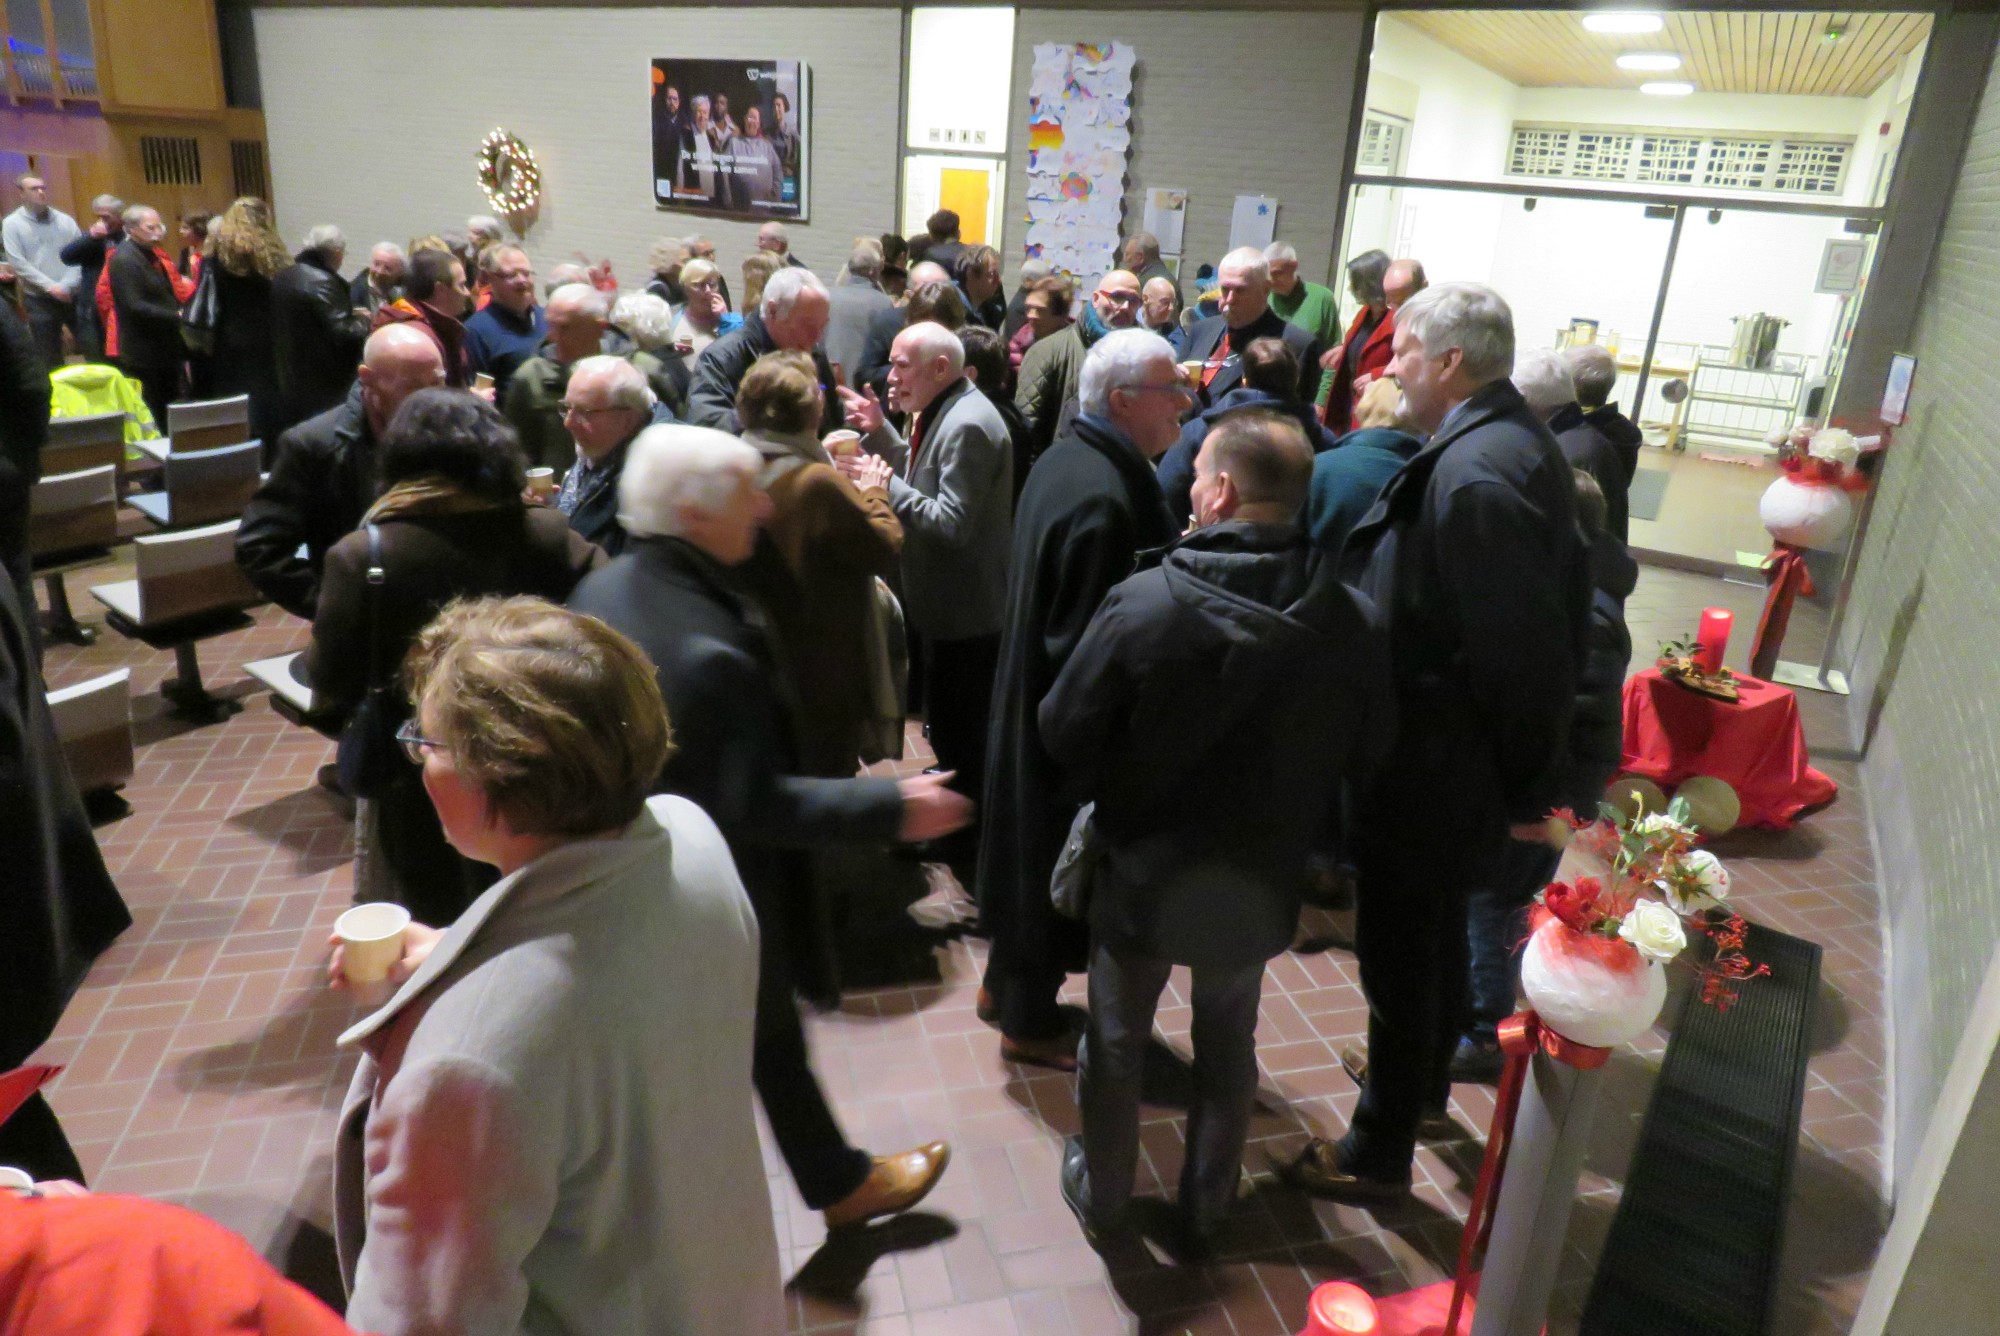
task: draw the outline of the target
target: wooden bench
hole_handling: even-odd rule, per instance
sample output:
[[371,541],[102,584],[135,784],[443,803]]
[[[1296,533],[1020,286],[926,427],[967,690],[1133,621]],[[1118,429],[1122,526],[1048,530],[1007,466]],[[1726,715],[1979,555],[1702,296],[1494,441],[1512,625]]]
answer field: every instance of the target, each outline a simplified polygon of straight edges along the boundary
[[81,646],[95,642],[96,631],[76,621],[63,579],[68,572],[110,561],[112,547],[118,543],[117,466],[109,462],[71,472],[46,475],[38,480],[30,497],[29,552],[34,575],[43,581],[50,607],[49,637]]
[[122,669],[46,694],[60,747],[78,791],[86,795],[114,790],[129,782],[134,772],[135,758],[130,707],[130,669]]
[[327,713],[316,710],[314,692],[303,676],[305,656],[303,651],[246,663],[245,673],[272,689],[272,710],[291,723],[317,731],[330,738],[339,738],[341,720]]
[[253,440],[240,443],[193,451],[171,450],[162,457],[163,487],[161,491],[133,493],[126,502],[160,528],[177,529],[239,518],[262,481],[260,470],[261,444]]
[[218,447],[239,444],[249,440],[249,396],[240,395],[227,398],[177,403],[168,405],[165,437],[138,443],[141,449],[163,461],[168,454],[210,450]]
[[234,520],[198,529],[135,538],[136,579],[91,588],[90,595],[107,608],[106,623],[120,634],[158,649],[171,649],[176,656],[177,676],[162,683],[161,694],[182,714],[209,720],[241,707],[210,695],[202,684],[196,648],[198,642],[250,626],[245,609],[262,601],[235,561],[234,546],[238,522]]

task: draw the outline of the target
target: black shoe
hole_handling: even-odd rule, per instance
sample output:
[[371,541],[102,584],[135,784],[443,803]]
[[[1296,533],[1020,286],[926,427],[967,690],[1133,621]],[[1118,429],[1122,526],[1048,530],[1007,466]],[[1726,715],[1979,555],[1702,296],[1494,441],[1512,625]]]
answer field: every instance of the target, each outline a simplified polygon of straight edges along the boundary
[[1100,1247],[1107,1235],[1115,1230],[1115,1222],[1098,1221],[1091,1212],[1087,1164],[1081,1136],[1069,1136],[1065,1140],[1060,1171],[1061,1195],[1080,1225],[1086,1241],[1094,1248]]
[[1283,1180],[1311,1194],[1341,1201],[1372,1202],[1395,1200],[1410,1193],[1411,1179],[1407,1170],[1399,1177],[1382,1177],[1361,1173],[1352,1168],[1343,1142],[1315,1138],[1291,1160],[1270,1159],[1271,1166]]
[[[1459,1128],[1450,1115],[1447,1105],[1439,1104],[1422,1109],[1416,1133],[1421,1140],[1451,1140],[1459,1137]],[[1358,1087],[1365,1085],[1368,1065],[1365,1053],[1356,1047],[1348,1046],[1342,1049],[1339,1056],[1342,1068]]]
[[1496,1040],[1474,1038],[1467,1036],[1460,1039],[1449,1066],[1449,1079],[1454,1083],[1497,1083],[1505,1064],[1505,1057]]

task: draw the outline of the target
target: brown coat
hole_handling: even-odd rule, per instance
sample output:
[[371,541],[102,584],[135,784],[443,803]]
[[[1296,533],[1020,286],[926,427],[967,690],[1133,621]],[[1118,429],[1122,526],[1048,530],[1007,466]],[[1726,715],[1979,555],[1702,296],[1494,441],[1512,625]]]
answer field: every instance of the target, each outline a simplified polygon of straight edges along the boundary
[[904,533],[883,489],[859,490],[827,462],[823,449],[811,436],[768,436],[746,431],[744,440],[762,453],[766,462],[760,478],[774,505],[755,554],[742,570],[744,583],[768,613],[785,675],[794,690],[803,774],[846,778],[856,771],[864,733],[873,715],[870,638],[876,635],[875,579],[896,571]]

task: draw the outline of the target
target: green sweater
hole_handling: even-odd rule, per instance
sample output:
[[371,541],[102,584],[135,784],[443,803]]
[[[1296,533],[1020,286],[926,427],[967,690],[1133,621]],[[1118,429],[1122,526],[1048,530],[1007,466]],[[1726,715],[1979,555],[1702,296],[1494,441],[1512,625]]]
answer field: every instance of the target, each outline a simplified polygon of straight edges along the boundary
[[[1282,319],[1313,334],[1323,349],[1330,350],[1341,346],[1343,342],[1338,302],[1332,291],[1325,286],[1301,280],[1289,295],[1280,295],[1274,289],[1269,298],[1270,306]],[[1323,403],[1331,389],[1334,372],[1327,371],[1322,373],[1316,401]]]

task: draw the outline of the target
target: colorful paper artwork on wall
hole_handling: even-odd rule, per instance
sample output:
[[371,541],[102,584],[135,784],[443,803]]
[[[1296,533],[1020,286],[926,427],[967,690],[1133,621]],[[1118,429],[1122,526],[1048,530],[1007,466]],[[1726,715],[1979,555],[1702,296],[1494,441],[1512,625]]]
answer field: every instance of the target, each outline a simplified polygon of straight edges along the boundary
[[1130,135],[1131,103],[1136,54],[1130,45],[1116,41],[1103,44],[1039,44],[1035,47],[1030,86],[1026,257],[1046,259],[1054,268],[1077,279],[1082,292],[1092,291],[1098,278],[1116,264]]

